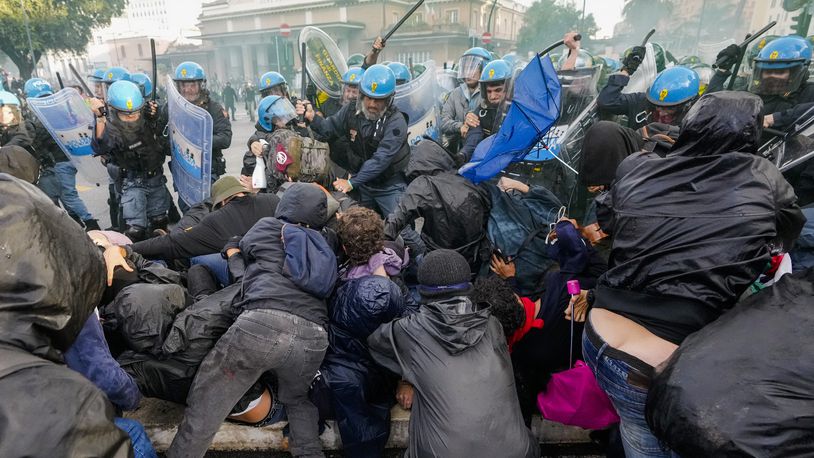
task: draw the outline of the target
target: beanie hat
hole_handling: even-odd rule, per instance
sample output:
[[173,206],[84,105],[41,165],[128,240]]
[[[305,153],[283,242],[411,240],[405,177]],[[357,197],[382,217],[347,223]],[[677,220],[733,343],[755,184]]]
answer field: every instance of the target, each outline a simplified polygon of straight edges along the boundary
[[442,296],[451,297],[455,296],[468,295],[472,290],[470,266],[464,257],[456,251],[447,249],[438,249],[427,254],[418,268],[417,276],[419,284],[418,291],[423,297],[432,298],[438,298]]

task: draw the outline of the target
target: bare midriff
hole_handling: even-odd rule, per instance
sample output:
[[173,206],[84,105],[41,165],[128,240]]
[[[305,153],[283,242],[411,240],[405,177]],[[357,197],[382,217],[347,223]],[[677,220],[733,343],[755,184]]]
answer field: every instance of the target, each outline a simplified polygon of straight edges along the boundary
[[623,316],[605,309],[592,309],[589,316],[590,323],[597,335],[601,337],[611,347],[633,356],[650,365],[656,367],[669,358],[678,346],[654,334],[639,324]]

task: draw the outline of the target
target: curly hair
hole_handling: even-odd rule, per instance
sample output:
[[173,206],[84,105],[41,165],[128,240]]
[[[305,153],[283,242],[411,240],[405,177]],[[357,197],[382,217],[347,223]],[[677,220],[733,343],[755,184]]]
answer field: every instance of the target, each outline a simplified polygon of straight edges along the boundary
[[475,282],[474,293],[472,297],[475,303],[487,305],[491,307],[491,313],[500,323],[503,328],[504,334],[507,338],[513,334],[516,330],[521,328],[525,322],[525,311],[521,303],[511,287],[506,281],[494,275],[486,277],[481,277]]
[[373,210],[362,207],[353,207],[342,213],[338,221],[338,233],[340,241],[352,265],[358,265],[365,264],[375,254],[383,250],[384,230],[384,223],[380,216]]

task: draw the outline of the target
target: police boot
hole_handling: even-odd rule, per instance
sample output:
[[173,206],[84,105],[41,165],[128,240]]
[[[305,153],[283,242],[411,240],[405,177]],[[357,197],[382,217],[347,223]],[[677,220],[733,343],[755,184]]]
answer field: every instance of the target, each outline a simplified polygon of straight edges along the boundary
[[119,209],[120,204],[111,184],[110,190],[110,195],[107,201],[109,208],[109,214],[111,223],[111,227],[107,230],[113,230],[120,231],[121,227],[119,223],[120,214]]
[[124,235],[128,237],[131,241],[136,242],[144,240],[146,237],[146,232],[145,228],[138,226],[128,226],[124,233]]
[[100,230],[100,228],[96,219],[87,219],[89,220],[84,220],[83,223],[85,227],[86,233],[87,231],[96,230]]
[[175,203],[170,199],[170,206],[168,214],[169,224],[176,224],[180,221],[181,215]]
[[155,237],[165,235],[168,233],[168,217],[165,215],[159,215],[161,216],[151,217],[149,221],[149,226],[152,237]]

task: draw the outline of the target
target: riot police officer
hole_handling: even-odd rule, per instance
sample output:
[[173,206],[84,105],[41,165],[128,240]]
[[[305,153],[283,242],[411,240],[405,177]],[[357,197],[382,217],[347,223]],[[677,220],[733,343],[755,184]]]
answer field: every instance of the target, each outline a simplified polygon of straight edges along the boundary
[[388,67],[393,71],[396,78],[396,82],[397,86],[405,84],[412,80],[412,75],[409,68],[404,64],[400,62],[388,62]]
[[0,90],[0,146],[7,146],[16,145],[30,150],[32,141],[27,131],[24,123],[22,119],[21,105],[19,99],[11,92]]
[[481,94],[479,90],[479,79],[485,65],[492,60],[492,55],[486,49],[475,47],[466,51],[459,60],[457,68],[458,72],[457,78],[460,85],[451,91],[443,104],[440,115],[440,129],[444,139],[444,144],[451,152],[457,152],[461,145],[462,140],[467,134],[469,127],[464,123],[466,114],[476,110],[481,101]]
[[93,140],[93,148],[97,154],[109,156],[119,167],[121,184],[121,201],[122,215],[127,227],[125,234],[134,241],[143,240],[146,236],[148,229],[165,229],[168,223],[167,212],[170,206],[169,194],[165,190],[166,178],[163,171],[166,147],[162,133],[163,127],[157,121],[157,106],[154,101],[146,103],[140,89],[135,83],[128,81],[118,81],[107,87],[108,109],[109,120],[105,121],[102,113],[97,109],[97,122],[105,122],[109,123],[103,131],[101,137]]
[[484,67],[479,80],[481,100],[477,110],[467,113],[465,120],[468,131],[460,152],[461,159],[464,163],[471,158],[477,145],[484,139],[498,131],[502,122],[502,116],[506,113],[501,113],[499,109],[504,99],[508,81],[511,77],[511,68],[507,62],[498,59],[490,62]]
[[355,67],[348,70],[342,77],[342,97],[341,102],[342,106],[349,104],[355,104],[359,95],[359,85],[365,70],[359,67]]
[[258,90],[259,90],[261,99],[271,95],[275,95],[287,98],[290,98],[286,79],[279,73],[274,71],[269,71],[262,75],[259,80]]
[[140,89],[144,98],[146,99],[152,95],[153,83],[148,75],[139,72],[137,73],[132,73],[130,76],[130,80],[136,84]]
[[812,58],[812,48],[808,41],[798,36],[787,36],[775,40],[765,46],[759,53],[754,62],[752,75],[749,85],[749,91],[760,96],[764,104],[762,114],[772,116],[769,125],[789,124],[794,119],[784,122],[778,122],[783,120],[775,118],[774,114],[792,109],[798,105],[814,102],[814,84],[808,82],[809,74],[808,67]]

